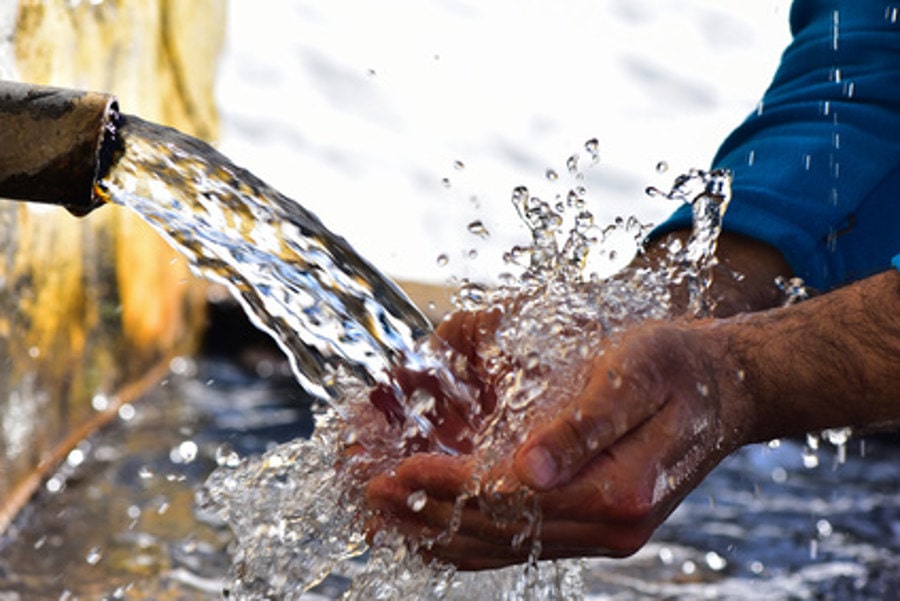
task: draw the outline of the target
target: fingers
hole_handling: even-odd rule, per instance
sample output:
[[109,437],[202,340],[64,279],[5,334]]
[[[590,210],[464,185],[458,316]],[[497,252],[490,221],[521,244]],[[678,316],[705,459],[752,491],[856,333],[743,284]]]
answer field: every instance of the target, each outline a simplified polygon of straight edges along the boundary
[[534,429],[515,456],[515,471],[522,481],[539,491],[548,491],[569,481],[586,465],[623,436],[654,415],[668,399],[667,379],[677,364],[676,354],[659,353],[657,349],[673,350],[662,338],[674,337],[662,328],[648,328],[611,349],[594,361],[587,383],[578,395],[549,422]]
[[594,368],[587,384],[575,399],[547,424],[536,427],[516,454],[515,465],[517,475],[528,485],[540,491],[547,491],[569,481],[589,462],[623,435],[643,421],[659,402],[654,402],[649,406],[631,398],[630,389],[622,390],[624,377],[605,366],[603,362],[599,362]]
[[413,457],[403,463],[393,476],[382,475],[372,480],[367,491],[369,506],[376,510],[375,518],[367,524],[367,531],[373,533],[390,526],[418,545],[417,549],[427,560],[435,558],[452,563],[462,570],[492,569],[524,562],[535,557],[543,559],[601,555],[618,557],[631,554],[645,542],[653,528],[636,520],[620,520],[614,515],[607,519],[601,511],[595,514],[590,511],[604,504],[597,499],[597,490],[589,482],[571,486],[543,498],[540,512],[535,512],[534,503],[528,503],[500,522],[484,505],[488,484],[479,491],[481,502],[463,492],[472,486],[472,468],[465,461],[443,456],[423,455]]

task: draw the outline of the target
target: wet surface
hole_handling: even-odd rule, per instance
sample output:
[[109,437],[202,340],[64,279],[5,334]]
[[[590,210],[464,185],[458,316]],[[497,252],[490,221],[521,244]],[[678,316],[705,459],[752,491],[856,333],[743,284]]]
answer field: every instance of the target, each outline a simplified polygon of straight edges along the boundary
[[265,379],[252,376],[233,363],[211,359],[195,365],[190,359],[178,359],[172,366],[177,371],[136,405],[126,405],[117,423],[80,445],[44,487],[0,543],[0,599],[192,599],[221,597],[221,577],[227,570],[229,560],[225,549],[231,537],[225,529],[198,519],[194,512],[194,491],[216,465],[216,454],[224,444],[242,454],[260,452],[269,444],[308,434],[313,428],[305,398],[290,378],[274,375]]
[[[0,543],[0,599],[219,599],[228,563],[228,531],[195,515],[194,493],[226,449],[258,454],[271,445],[308,434],[312,428],[308,403],[277,361],[256,361],[268,378],[247,371],[231,360],[176,360],[171,376],[139,403],[127,406],[117,423],[81,445],[48,482]],[[753,446],[727,459],[678,509],[645,549],[628,560],[590,560],[584,575],[587,599],[887,599],[900,597],[900,446],[894,438],[850,439],[843,465],[835,449],[823,443],[816,467],[805,467],[802,443],[784,440],[778,447]],[[308,598],[337,598],[348,583],[346,575],[334,574]]]

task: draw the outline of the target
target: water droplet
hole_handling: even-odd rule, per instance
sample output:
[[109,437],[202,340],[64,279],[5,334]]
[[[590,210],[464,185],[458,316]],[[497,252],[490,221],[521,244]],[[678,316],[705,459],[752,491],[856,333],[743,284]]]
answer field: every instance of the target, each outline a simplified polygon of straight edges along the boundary
[[551,181],[555,181],[558,180],[558,174],[555,170],[551,169],[547,169],[545,172],[545,176],[547,180]]
[[806,446],[812,450],[818,450],[820,445],[820,440],[817,434],[809,433],[806,436]]
[[771,477],[774,482],[778,484],[782,484],[786,482],[788,478],[788,474],[786,470],[782,467],[776,467],[772,470]]
[[455,160],[453,164],[454,169],[458,171],[461,171],[465,168],[465,164],[460,160]]
[[445,177],[441,179],[441,184],[445,189],[449,189],[451,186],[451,182],[449,178]]
[[216,450],[215,458],[217,465],[233,468],[237,467],[241,462],[240,457],[236,451],[227,443],[222,443]]
[[577,174],[579,170],[579,158],[577,154],[573,154],[567,158],[566,163],[566,167],[568,172],[573,175]]
[[819,464],[819,458],[816,450],[806,447],[803,451],[802,458],[803,464],[807,469],[811,469],[816,468]]
[[607,371],[607,376],[610,387],[615,390],[621,388],[623,381],[622,376],[616,371],[611,369]]
[[527,187],[523,186],[519,186],[514,188],[512,194],[512,201],[515,205],[520,206],[529,201],[530,195]]
[[585,149],[591,157],[593,162],[599,161],[599,142],[597,138],[591,138],[585,142],[584,147]]
[[842,428],[840,429],[829,429],[824,431],[822,435],[829,443],[835,446],[839,446],[847,444],[851,434],[851,430],[848,428]]
[[427,493],[423,490],[419,490],[410,494],[407,498],[407,506],[414,512],[419,512],[423,510],[427,502]]
[[439,255],[438,256],[436,262],[439,267],[446,267],[449,263],[449,257],[447,254],[443,253]]
[[189,463],[195,460],[198,454],[199,449],[197,444],[191,440],[187,440],[178,445],[178,452],[184,463]]
[[661,174],[665,173],[668,171],[669,167],[668,163],[665,161],[659,161],[656,166],[656,171]]
[[83,463],[86,458],[85,451],[81,448],[75,447],[77,448],[72,449],[67,456],[66,461],[67,464],[72,467],[77,467]]
[[706,563],[709,568],[714,571],[723,571],[727,566],[727,562],[725,558],[713,551],[706,552],[705,559]]
[[65,480],[61,476],[55,475],[48,479],[45,485],[46,490],[50,493],[53,494],[61,492],[65,487]]
[[94,410],[100,412],[106,411],[111,404],[107,396],[99,393],[93,396],[91,401],[91,405]]
[[468,224],[467,228],[469,232],[484,239],[490,238],[490,234],[486,227],[481,220],[476,220]]
[[478,258],[479,254],[477,249],[470,249],[467,253],[466,257],[470,260],[474,260]]
[[118,413],[119,418],[124,421],[128,421],[132,420],[136,416],[136,412],[133,406],[129,403],[125,403],[119,408]]
[[97,565],[101,560],[103,556],[100,547],[94,547],[90,549],[85,558],[85,561],[90,565]]

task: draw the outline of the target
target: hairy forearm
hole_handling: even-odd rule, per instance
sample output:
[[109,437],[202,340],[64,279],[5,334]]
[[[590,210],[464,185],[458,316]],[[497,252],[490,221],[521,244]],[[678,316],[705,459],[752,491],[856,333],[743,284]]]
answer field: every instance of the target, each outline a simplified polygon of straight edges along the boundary
[[900,423],[900,272],[891,270],[793,306],[734,317],[709,328],[727,341],[727,353],[733,358],[749,400],[747,443],[823,429],[846,426],[872,428],[886,427]]

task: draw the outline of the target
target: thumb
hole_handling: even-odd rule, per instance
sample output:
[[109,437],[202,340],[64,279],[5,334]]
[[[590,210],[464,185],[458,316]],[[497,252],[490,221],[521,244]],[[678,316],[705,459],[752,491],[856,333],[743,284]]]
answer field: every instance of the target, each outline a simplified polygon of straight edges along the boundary
[[539,491],[546,491],[568,482],[587,464],[604,452],[619,439],[659,410],[665,399],[659,368],[650,361],[642,340],[636,340],[595,360],[586,385],[570,403],[552,420],[535,428],[516,453],[514,467],[517,475],[525,484]]

